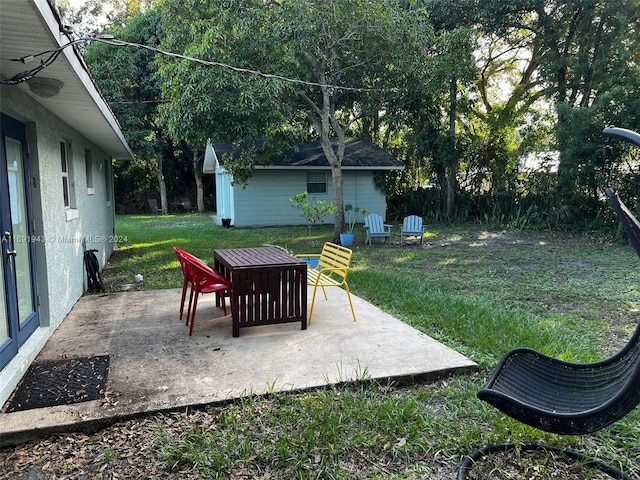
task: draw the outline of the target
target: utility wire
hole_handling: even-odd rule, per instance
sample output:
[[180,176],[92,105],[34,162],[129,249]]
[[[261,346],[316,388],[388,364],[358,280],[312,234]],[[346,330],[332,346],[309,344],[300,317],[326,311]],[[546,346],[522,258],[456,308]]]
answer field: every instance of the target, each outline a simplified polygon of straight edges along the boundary
[[10,60],[26,64],[38,57],[51,53],[49,57],[41,62],[37,67],[20,73],[6,80],[0,79],[1,84],[14,85],[28,81],[54,62],[65,48],[82,42],[99,42],[114,46],[140,48],[172,58],[189,61],[203,65],[223,68],[241,73],[253,75],[268,79],[274,79],[294,84],[348,91],[375,91],[377,89],[348,87],[312,82],[263,72],[259,70],[238,67],[220,62],[205,60],[189,56],[166,51],[157,48],[142,44],[124,41],[106,35],[104,36],[84,36],[59,47],[60,48]]
[[35,60],[37,58],[49,54],[49,56],[45,59],[40,61],[40,64],[32,69],[21,72],[6,80],[0,79],[0,84],[12,85],[16,85],[27,81],[33,78],[44,69],[54,63],[62,51],[69,46],[86,41],[86,38],[80,38],[72,41],[55,49],[42,52],[39,53],[18,58],[8,59],[11,61],[27,64]]
[[323,87],[351,91],[372,91],[375,89],[369,89],[331,85],[291,78],[275,74],[269,74],[258,70],[238,67],[219,62],[205,60],[180,54],[165,51],[151,46],[114,39],[94,37],[93,40],[112,45],[119,46],[126,46],[145,49],[157,53],[173,58],[191,61],[206,66],[211,66],[225,68],[236,72],[249,74],[258,76],[268,79],[275,79],[290,83],[302,84],[308,86]]

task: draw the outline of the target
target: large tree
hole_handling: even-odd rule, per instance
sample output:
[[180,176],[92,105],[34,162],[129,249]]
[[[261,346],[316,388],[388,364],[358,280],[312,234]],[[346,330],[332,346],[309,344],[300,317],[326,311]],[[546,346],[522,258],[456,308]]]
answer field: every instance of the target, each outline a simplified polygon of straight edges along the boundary
[[[515,190],[520,160],[523,155],[549,146],[544,143],[551,122],[546,120],[549,104],[544,100],[544,86],[539,73],[541,41],[528,31],[513,29],[500,36],[486,31],[481,37],[476,51],[479,70],[474,86],[477,100],[466,112],[465,128],[467,137],[472,145],[474,162],[470,162],[472,168],[479,172],[489,171],[491,175],[490,190],[494,195],[500,192]],[[481,177],[476,184],[480,185],[487,180]]]
[[331,168],[336,209],[335,238],[344,228],[342,169],[346,135],[365,112],[362,106],[376,105],[376,112],[394,108],[393,102],[401,101],[408,85],[404,83],[408,73],[427,72],[432,66],[430,59],[437,55],[436,41],[424,10],[400,8],[396,1],[338,0],[286,0],[267,2],[260,0],[210,2],[206,0],[168,0],[163,4],[164,48],[215,63],[215,68],[184,60],[165,59],[161,68],[166,94],[171,102],[164,109],[170,129],[180,129],[190,139],[201,141],[208,137],[216,141],[240,141],[253,136],[272,138],[274,133],[311,131],[320,141]]
[[636,115],[632,109],[633,97],[628,93],[637,88],[640,14],[640,3],[636,0],[557,0],[553,1],[525,0],[505,6],[502,1],[488,0],[482,4],[486,26],[501,35],[513,29],[527,30],[534,37],[540,77],[546,88],[547,97],[555,106],[557,147],[560,152],[559,189],[565,199],[575,198],[575,205],[581,205],[585,196],[596,200],[596,188],[599,184],[596,160],[602,143],[601,130],[605,125],[622,120],[630,128]]
[[[159,122],[160,86],[157,75],[157,66],[152,52],[146,49],[100,43],[93,43],[84,53],[85,58],[91,69],[93,75],[110,104],[123,128],[128,142],[139,160],[152,166],[158,182],[162,208],[164,212],[168,211],[167,189],[164,174],[164,164],[171,147],[171,143],[163,127]],[[109,31],[119,39],[127,42],[151,46],[158,45],[160,41],[160,16],[158,10],[151,10],[146,13],[136,16],[124,27],[114,27]]]

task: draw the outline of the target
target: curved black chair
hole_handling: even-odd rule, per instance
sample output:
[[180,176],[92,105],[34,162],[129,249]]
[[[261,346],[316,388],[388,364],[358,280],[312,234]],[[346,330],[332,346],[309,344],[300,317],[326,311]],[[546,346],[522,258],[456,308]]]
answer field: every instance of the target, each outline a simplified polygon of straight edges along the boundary
[[511,417],[521,422],[545,431],[560,434],[581,435],[595,432],[617,421],[636,407],[640,402],[640,323],[630,340],[620,352],[603,361],[587,364],[572,363],[559,360],[530,349],[522,348],[512,350],[502,360],[485,387],[477,393],[478,398],[489,403]]
[[[516,420],[536,428],[556,434],[577,435],[593,433],[606,427],[619,420],[640,404],[640,324],[638,324],[633,335],[619,352],[604,360],[586,364],[566,362],[527,348],[518,348],[507,353],[494,371],[486,386],[478,392],[477,396]],[[625,230],[633,247],[640,257],[640,223],[618,197],[613,188],[607,187],[605,191]],[[458,472],[458,480],[463,480],[473,461],[490,452],[515,448],[514,444],[489,445],[464,459]],[[608,126],[603,132],[606,136],[623,139],[640,146],[640,134],[627,130]],[[594,465],[613,478],[628,479],[627,474],[600,462],[595,461]],[[543,445],[530,444],[528,448],[551,449]],[[574,452],[561,451],[572,458],[578,458]]]
[[[511,351],[505,355],[484,388],[477,393],[478,398],[491,404],[511,417],[531,426],[553,433],[577,435],[592,433],[614,423],[635,408],[640,402],[640,323],[630,339],[618,353],[602,361],[587,364],[571,363],[556,359],[531,349],[519,348]],[[640,223],[617,196],[613,188],[607,187],[605,191],[618,215],[636,251],[640,256]]]
[[[619,420],[640,404],[640,323],[626,345],[616,354],[602,361],[583,364],[563,361],[528,348],[516,348],[505,355],[483,389],[477,393],[478,398],[489,403],[507,415],[525,424],[552,433],[570,435],[579,435],[592,433],[604,428]],[[640,256],[640,224],[618,197],[613,189],[608,187],[606,192],[624,227],[636,251]],[[515,448],[514,444],[485,447],[466,457],[459,468],[457,480],[463,480],[474,462],[487,453]],[[625,480],[631,478],[622,472],[601,462],[594,461],[590,463],[613,478]],[[530,444],[529,449],[537,448],[548,451],[552,447]],[[576,459],[576,452],[557,451]]]

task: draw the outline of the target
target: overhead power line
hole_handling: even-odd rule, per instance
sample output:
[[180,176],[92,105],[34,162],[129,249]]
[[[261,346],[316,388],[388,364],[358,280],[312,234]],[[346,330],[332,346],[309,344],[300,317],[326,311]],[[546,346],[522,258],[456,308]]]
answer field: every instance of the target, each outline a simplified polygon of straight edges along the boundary
[[37,67],[21,72],[6,80],[0,78],[0,83],[10,85],[20,84],[32,78],[54,62],[65,48],[82,43],[99,42],[114,46],[138,48],[148,50],[172,58],[194,62],[206,66],[223,68],[240,73],[257,76],[267,79],[274,79],[289,83],[299,84],[309,86],[348,91],[375,91],[375,89],[348,87],[307,81],[263,72],[259,70],[239,67],[220,62],[205,60],[181,54],[166,51],[152,46],[120,40],[110,35],[84,36],[61,46],[56,49],[9,60],[26,64],[33,61],[40,56],[49,55],[46,59],[41,61]]

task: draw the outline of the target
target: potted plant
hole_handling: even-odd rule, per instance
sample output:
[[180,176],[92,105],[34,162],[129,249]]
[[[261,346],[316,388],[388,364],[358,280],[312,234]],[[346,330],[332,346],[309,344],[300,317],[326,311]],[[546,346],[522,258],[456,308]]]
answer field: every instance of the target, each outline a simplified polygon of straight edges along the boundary
[[341,245],[347,247],[351,246],[353,244],[355,235],[354,235],[353,231],[358,212],[360,211],[360,207],[355,207],[351,204],[345,204],[344,208],[345,212],[345,221],[347,229],[347,232],[340,234]]

